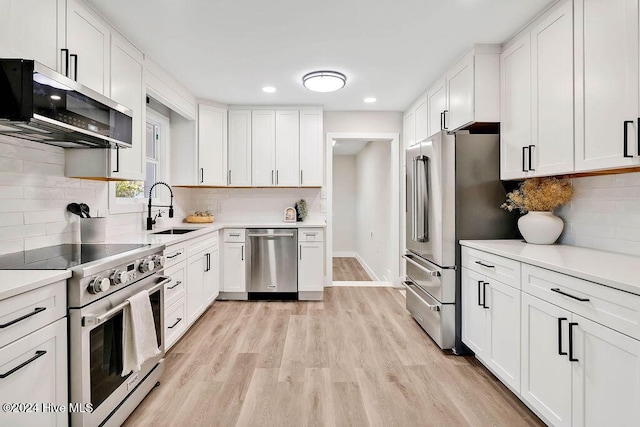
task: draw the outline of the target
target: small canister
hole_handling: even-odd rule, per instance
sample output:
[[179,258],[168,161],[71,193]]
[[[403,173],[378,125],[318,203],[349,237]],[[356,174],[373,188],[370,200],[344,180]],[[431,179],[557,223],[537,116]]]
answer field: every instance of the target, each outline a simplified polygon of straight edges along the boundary
[[94,217],[90,218],[81,218],[80,221],[81,231],[80,237],[82,243],[101,243],[105,242],[106,238],[106,224],[107,220],[106,217]]

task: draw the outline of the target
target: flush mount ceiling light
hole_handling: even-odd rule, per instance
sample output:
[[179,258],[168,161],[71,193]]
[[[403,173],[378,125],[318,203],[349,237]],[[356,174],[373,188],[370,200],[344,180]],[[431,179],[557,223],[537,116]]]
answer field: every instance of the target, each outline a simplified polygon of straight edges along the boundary
[[271,86],[266,86],[261,89],[266,93],[274,93],[276,92],[276,88]]
[[304,86],[311,91],[327,93],[325,92],[334,92],[344,87],[346,83],[346,77],[344,74],[334,71],[317,71],[306,74],[302,79]]

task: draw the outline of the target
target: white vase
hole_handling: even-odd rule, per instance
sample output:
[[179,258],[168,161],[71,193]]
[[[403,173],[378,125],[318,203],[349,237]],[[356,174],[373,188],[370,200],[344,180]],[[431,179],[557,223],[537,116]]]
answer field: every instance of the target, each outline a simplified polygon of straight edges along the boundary
[[553,244],[558,238],[562,232],[564,227],[563,220],[552,213],[547,211],[532,211],[518,219],[518,227],[522,235],[527,243],[546,245]]

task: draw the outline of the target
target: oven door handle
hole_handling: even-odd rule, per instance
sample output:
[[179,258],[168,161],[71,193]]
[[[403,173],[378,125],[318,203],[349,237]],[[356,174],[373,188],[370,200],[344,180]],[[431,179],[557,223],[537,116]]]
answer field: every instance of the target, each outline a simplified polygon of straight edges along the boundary
[[[99,316],[88,315],[82,318],[82,326],[93,326],[98,325],[110,319],[116,315],[124,309],[130,303],[126,301],[109,310],[105,313]],[[148,290],[149,294],[155,293],[156,291],[172,281],[171,277],[164,276],[160,276],[161,281]]]

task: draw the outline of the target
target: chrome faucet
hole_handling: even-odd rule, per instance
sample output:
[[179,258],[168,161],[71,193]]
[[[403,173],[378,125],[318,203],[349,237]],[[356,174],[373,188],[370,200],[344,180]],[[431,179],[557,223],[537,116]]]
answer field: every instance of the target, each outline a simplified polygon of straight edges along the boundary
[[[171,187],[167,183],[163,182],[156,182],[151,186],[149,194],[147,223],[146,230],[152,230],[153,226],[156,222],[154,218],[153,219],[151,215],[151,211],[152,207],[169,207],[169,218],[173,218],[174,211],[173,208],[173,192]],[[152,200],[153,190],[156,186],[161,184],[165,186],[169,189],[171,195],[170,204],[169,206],[163,205],[152,205]]]

